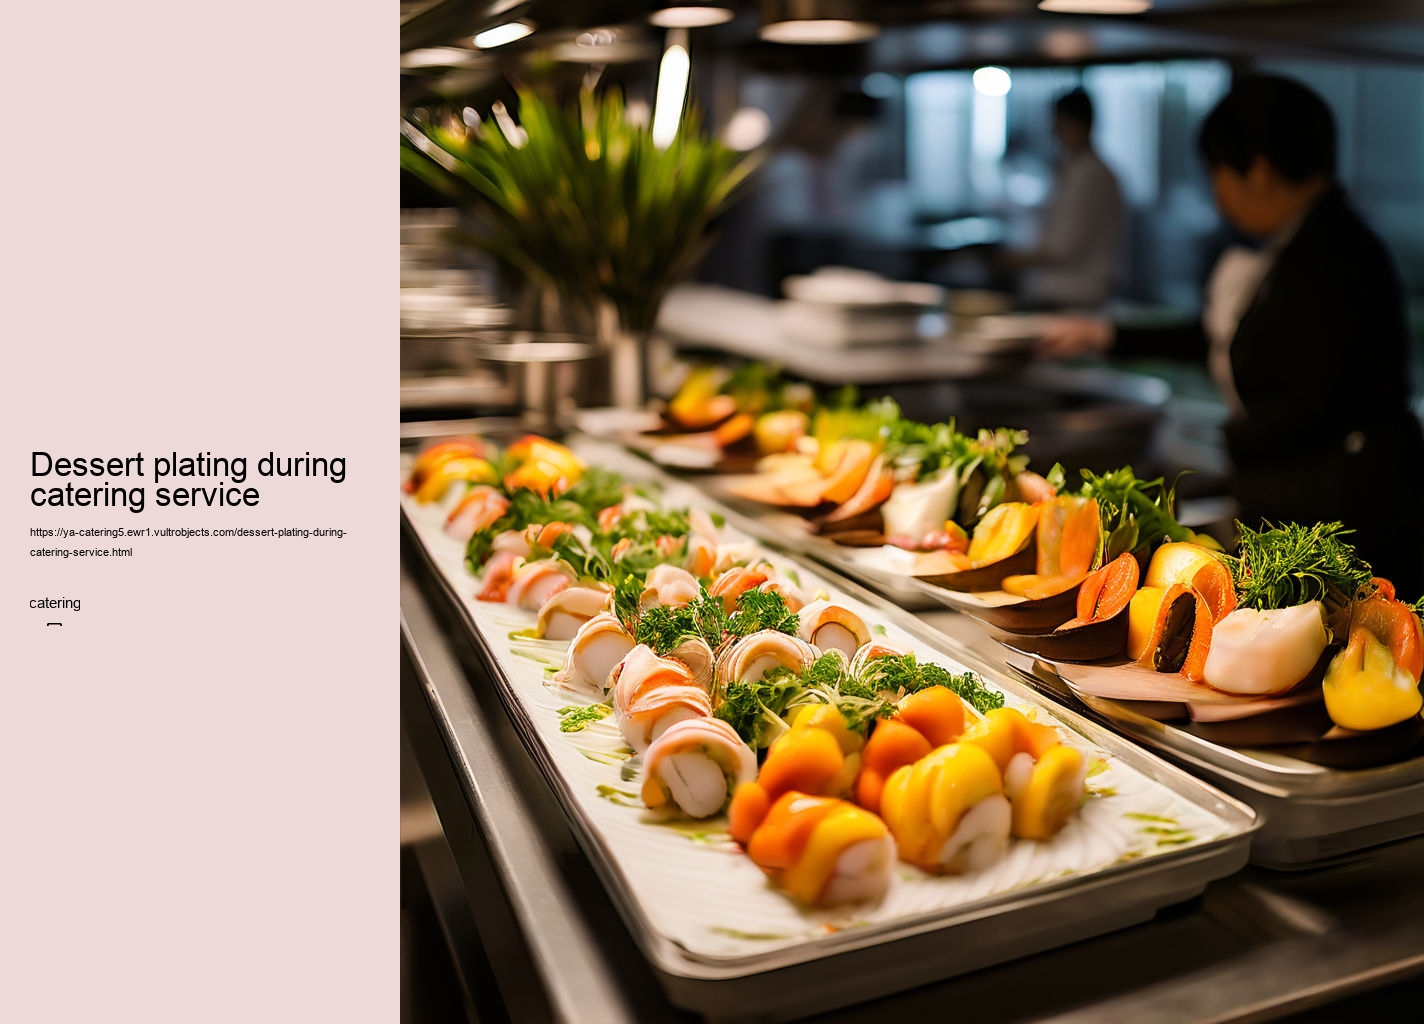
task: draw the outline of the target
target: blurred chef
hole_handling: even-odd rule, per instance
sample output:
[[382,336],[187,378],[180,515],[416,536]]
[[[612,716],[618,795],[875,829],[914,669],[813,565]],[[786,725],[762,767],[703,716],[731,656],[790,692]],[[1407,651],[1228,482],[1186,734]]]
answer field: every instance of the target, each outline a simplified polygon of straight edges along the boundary
[[1040,349],[1052,357],[1112,352],[1124,355],[1166,355],[1206,361],[1229,409],[1225,441],[1236,471],[1232,488],[1244,521],[1341,521],[1357,531],[1353,539],[1364,558],[1412,599],[1424,588],[1424,532],[1418,528],[1419,509],[1424,502],[1424,436],[1411,408],[1409,337],[1402,286],[1384,245],[1351,207],[1335,177],[1337,133],[1325,101],[1305,86],[1279,76],[1243,76],[1206,119],[1198,139],[1220,212],[1233,227],[1263,243],[1258,250],[1229,250],[1211,277],[1200,322],[1181,329],[1129,330],[1100,319],[1065,319],[1048,328]]
[[1020,300],[1031,306],[1090,310],[1100,307],[1111,295],[1120,270],[1126,211],[1117,179],[1092,146],[1093,106],[1088,94],[1079,87],[1056,100],[1053,132],[1061,151],[1052,189],[1044,208],[1037,245],[1030,250],[1008,254],[1007,266],[1025,271],[1020,284]]

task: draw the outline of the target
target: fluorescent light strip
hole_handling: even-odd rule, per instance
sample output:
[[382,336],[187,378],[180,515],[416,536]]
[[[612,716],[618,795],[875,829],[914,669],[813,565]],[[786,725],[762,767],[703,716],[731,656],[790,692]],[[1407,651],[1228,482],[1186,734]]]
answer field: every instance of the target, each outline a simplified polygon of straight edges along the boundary
[[1040,0],[1037,7],[1045,12],[1095,14],[1140,14],[1152,7],[1151,0]]
[[850,43],[865,41],[877,36],[880,30],[877,25],[866,22],[831,19],[807,20],[803,18],[765,24],[760,31],[761,38],[770,42],[813,45]]
[[654,12],[648,16],[648,21],[655,26],[666,28],[701,28],[726,23],[734,18],[734,12],[727,8],[708,6],[673,6]]
[[685,101],[690,70],[690,58],[687,51],[683,46],[675,44],[668,47],[663,56],[660,65],[652,125],[652,139],[655,146],[663,150],[671,145],[679,128],[683,106]]
[[505,45],[526,37],[534,31],[534,25],[524,22],[512,22],[497,26],[476,34],[473,38],[474,45],[482,49],[490,49]]

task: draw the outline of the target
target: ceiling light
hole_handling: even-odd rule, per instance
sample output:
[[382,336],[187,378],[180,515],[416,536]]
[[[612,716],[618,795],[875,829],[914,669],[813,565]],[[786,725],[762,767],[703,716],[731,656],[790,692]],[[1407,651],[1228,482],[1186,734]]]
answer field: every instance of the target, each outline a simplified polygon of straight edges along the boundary
[[673,6],[654,12],[648,16],[649,22],[656,26],[666,28],[695,28],[706,27],[725,23],[733,19],[735,13],[728,8],[708,6]]
[[482,49],[491,49],[514,42],[527,36],[534,31],[534,26],[526,22],[511,22],[497,26],[476,34],[473,38],[474,45]]
[[991,97],[999,97],[1007,95],[1011,87],[1011,78],[1009,72],[1001,67],[988,66],[980,68],[973,72],[972,80],[975,90],[983,95]]
[[763,24],[760,30],[760,38],[772,42],[794,44],[842,44],[866,41],[877,36],[880,31],[879,26],[864,19],[861,7],[855,0],[763,0]]
[[430,47],[411,50],[401,55],[400,66],[405,69],[460,66],[468,63],[477,56],[470,51],[455,47]]
[[1055,29],[1043,35],[1040,42],[1043,52],[1054,59],[1067,60],[1081,59],[1092,54],[1095,48],[1093,37],[1085,31],[1062,29]]
[[1046,12],[1096,14],[1137,14],[1152,8],[1151,0],[1039,0],[1038,8]]
[[760,108],[748,106],[740,108],[734,112],[722,134],[722,141],[728,148],[742,152],[754,149],[763,144],[770,135],[771,125],[769,116]]
[[675,44],[668,47],[663,56],[660,65],[652,123],[652,141],[657,148],[664,149],[671,145],[677,133],[686,96],[690,67],[688,51],[681,45]]

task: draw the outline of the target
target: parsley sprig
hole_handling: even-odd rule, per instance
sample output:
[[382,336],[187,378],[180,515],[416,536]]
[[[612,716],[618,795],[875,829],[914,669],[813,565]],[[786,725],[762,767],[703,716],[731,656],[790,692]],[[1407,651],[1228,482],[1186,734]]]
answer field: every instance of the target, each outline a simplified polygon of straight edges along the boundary
[[938,664],[920,661],[912,654],[874,658],[859,675],[850,673],[848,662],[839,651],[826,652],[800,674],[781,667],[770,670],[760,681],[735,681],[729,684],[714,714],[730,724],[754,749],[762,749],[789,727],[786,720],[792,711],[805,705],[834,705],[852,730],[866,733],[875,719],[893,716],[897,703],[904,695],[937,685],[949,688],[981,713],[1004,705],[1004,694],[987,687],[975,672],[952,673]]

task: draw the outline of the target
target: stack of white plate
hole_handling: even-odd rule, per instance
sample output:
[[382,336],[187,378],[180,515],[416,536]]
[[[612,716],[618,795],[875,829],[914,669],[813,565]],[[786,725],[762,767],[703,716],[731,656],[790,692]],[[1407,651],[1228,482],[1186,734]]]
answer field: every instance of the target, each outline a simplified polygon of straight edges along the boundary
[[838,348],[866,345],[912,344],[945,333],[944,290],[932,284],[890,281],[870,272],[827,266],[810,275],[788,277],[782,284],[787,298],[778,308],[778,325],[784,338],[814,345]]

